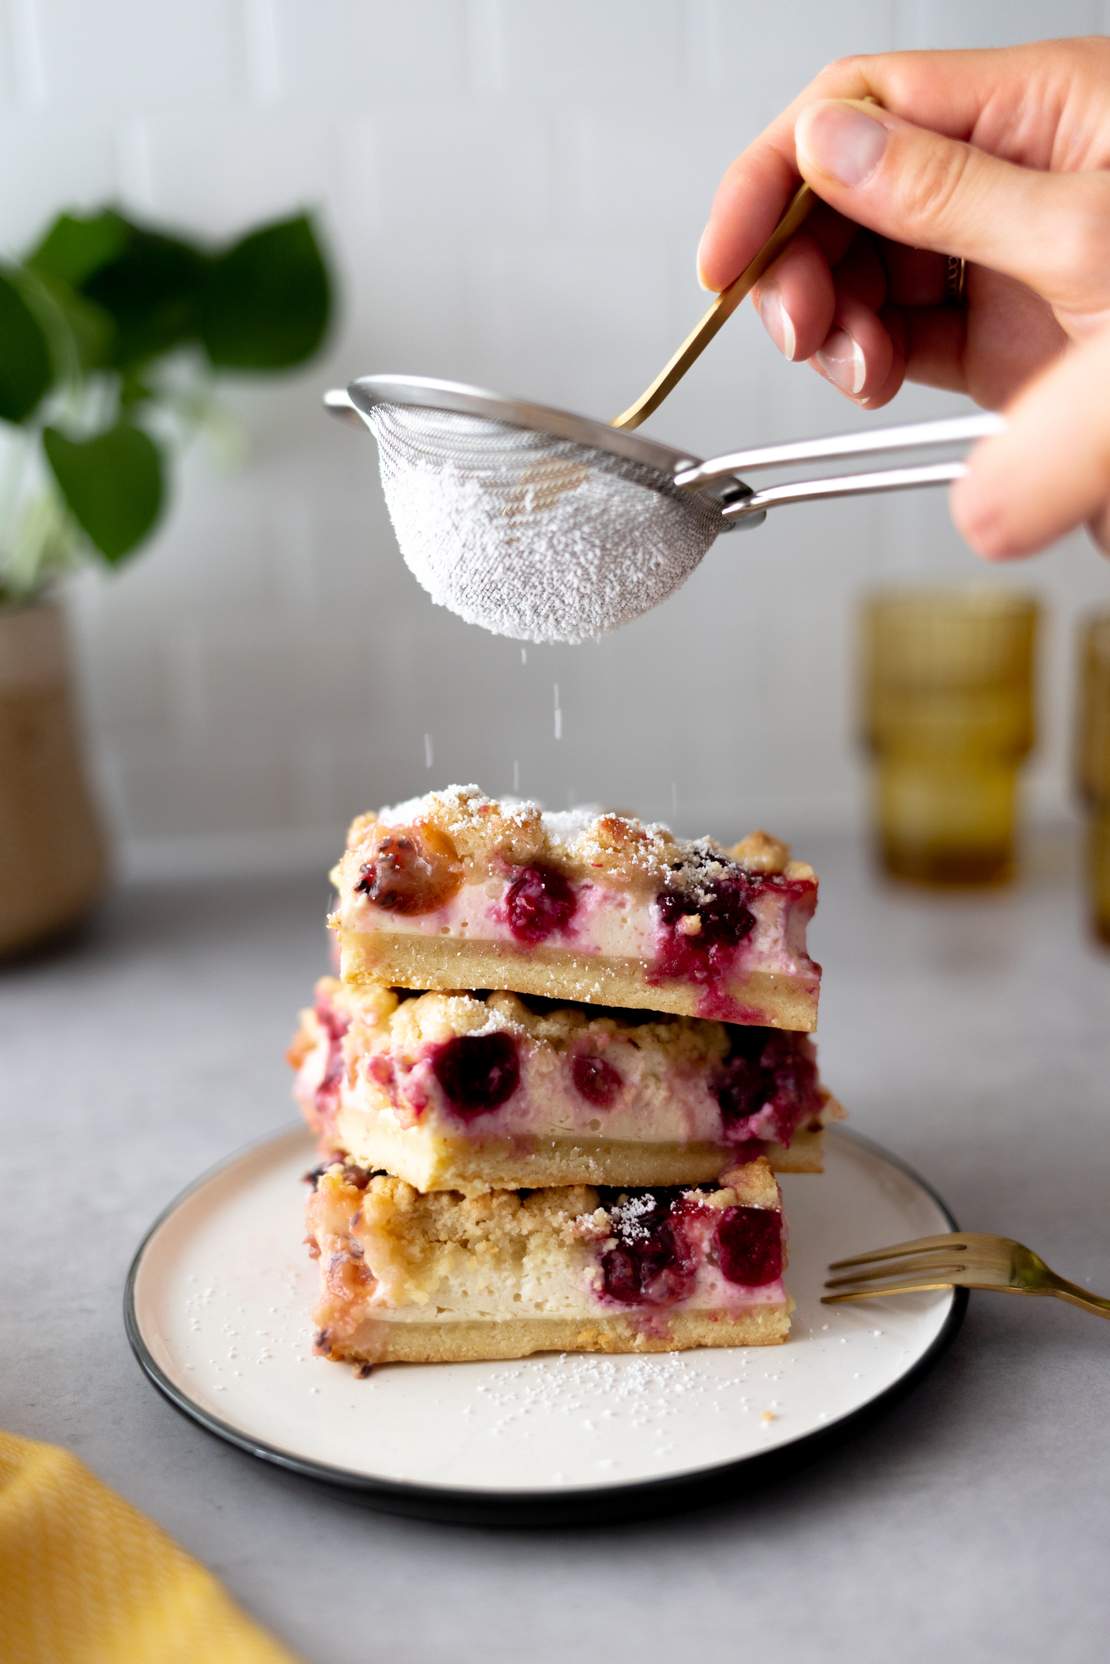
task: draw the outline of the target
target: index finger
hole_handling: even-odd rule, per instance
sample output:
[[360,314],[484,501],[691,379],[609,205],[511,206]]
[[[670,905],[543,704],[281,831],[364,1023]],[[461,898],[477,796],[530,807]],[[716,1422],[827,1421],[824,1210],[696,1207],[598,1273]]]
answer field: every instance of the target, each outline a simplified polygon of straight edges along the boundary
[[[876,99],[886,110],[951,138],[970,139],[989,100],[996,113],[1009,94],[1020,103],[1028,98],[1031,77],[1074,71],[1075,60],[1064,41],[1001,49],[942,52],[910,52],[846,58],[826,67],[751,145],[730,164],[716,192],[697,258],[702,285],[715,292],[726,288],[756,254],[780,218],[799,181],[794,142],[795,123],[803,106],[818,99]],[[1029,164],[1030,156],[1016,147],[1022,142],[1014,126],[998,121],[997,141],[990,146],[994,154]]]

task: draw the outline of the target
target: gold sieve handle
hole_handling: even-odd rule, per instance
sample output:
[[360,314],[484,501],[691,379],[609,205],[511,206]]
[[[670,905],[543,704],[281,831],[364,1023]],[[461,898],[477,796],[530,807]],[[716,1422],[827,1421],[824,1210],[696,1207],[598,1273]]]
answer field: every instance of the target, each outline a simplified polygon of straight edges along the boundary
[[716,297],[692,332],[686,338],[656,378],[635,402],[613,420],[611,426],[623,429],[635,429],[658,408],[682,378],[806,219],[816,199],[807,184],[802,184],[764,245],[734,281]]
[[[620,429],[635,429],[653,413],[668,396],[803,223],[817,200],[810,187],[803,183],[796,192],[764,245],[734,281],[717,296],[694,329],[677,350],[656,378],[636,401],[612,421],[611,426]],[[878,101],[870,97],[849,102],[877,108]]]

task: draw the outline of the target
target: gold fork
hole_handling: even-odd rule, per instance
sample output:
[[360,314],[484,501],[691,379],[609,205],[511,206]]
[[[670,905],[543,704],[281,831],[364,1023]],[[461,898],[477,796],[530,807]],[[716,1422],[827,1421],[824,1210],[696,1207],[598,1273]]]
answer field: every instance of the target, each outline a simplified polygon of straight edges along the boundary
[[956,1286],[1032,1295],[1054,1295],[1085,1310],[1110,1319],[1110,1300],[1096,1295],[1054,1272],[1036,1253],[1012,1239],[986,1234],[956,1232],[927,1236],[833,1262],[830,1272],[851,1271],[850,1275],[827,1278],[824,1304],[844,1303]]

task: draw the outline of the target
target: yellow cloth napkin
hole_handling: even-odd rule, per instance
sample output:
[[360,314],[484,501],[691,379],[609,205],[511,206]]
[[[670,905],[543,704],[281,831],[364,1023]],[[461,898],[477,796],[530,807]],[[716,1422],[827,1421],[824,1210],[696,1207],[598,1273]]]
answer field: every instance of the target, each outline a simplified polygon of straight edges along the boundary
[[101,1483],[70,1452],[0,1431],[0,1660],[10,1664],[176,1664],[296,1664],[291,1655],[245,1617],[208,1572],[179,1548],[162,1530]]

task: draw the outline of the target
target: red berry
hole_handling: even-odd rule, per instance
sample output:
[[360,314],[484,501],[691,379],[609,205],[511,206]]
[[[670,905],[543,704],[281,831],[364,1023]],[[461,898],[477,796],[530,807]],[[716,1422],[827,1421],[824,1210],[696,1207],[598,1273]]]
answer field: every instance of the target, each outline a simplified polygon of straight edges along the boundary
[[723,1210],[718,1229],[718,1261],[722,1274],[729,1282],[750,1287],[762,1286],[778,1279],[784,1270],[781,1214],[774,1210],[744,1206],[735,1206]]
[[622,1075],[614,1066],[602,1058],[592,1054],[581,1052],[575,1055],[572,1064],[572,1077],[574,1085],[579,1094],[589,1102],[599,1108],[609,1108],[623,1085]]
[[521,868],[508,887],[505,900],[506,914],[511,932],[517,940],[533,945],[540,943],[556,932],[566,930],[576,910],[577,901],[571,882],[556,868],[542,862]]

